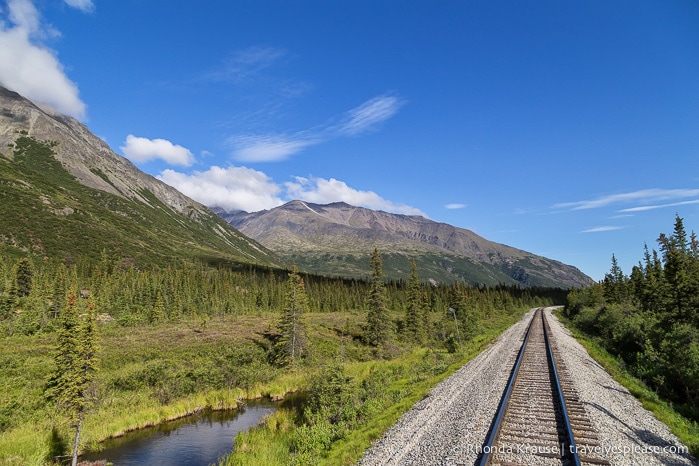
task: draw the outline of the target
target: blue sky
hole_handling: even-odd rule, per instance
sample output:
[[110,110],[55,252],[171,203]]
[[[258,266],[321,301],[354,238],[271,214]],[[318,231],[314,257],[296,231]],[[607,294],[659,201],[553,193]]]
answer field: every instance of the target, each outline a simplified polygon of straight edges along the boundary
[[339,201],[403,214],[417,214],[472,230],[486,238],[575,265],[596,280],[610,269],[612,253],[627,274],[642,257],[644,244],[655,250],[658,234],[672,231],[676,213],[684,218],[687,230],[699,230],[699,5],[696,1],[351,1],[188,1],[13,0],[0,3],[0,84],[77,118],[140,168],[205,204],[252,211],[271,208],[296,198],[321,203]]

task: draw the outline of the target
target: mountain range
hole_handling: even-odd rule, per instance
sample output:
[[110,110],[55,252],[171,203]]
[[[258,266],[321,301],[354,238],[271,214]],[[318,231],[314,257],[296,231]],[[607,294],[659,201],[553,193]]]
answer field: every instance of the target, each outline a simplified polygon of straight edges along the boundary
[[381,250],[386,277],[397,280],[408,278],[411,259],[415,260],[422,280],[437,283],[460,281],[487,285],[508,284],[535,286],[575,287],[591,283],[591,279],[574,267],[485,239],[470,231],[417,216],[398,215],[339,203],[323,205],[294,201],[273,209],[254,213],[230,212],[204,206],[136,167],[128,160],[112,151],[108,145],[77,120],[40,107],[13,91],[0,87],[0,253],[18,256],[28,253],[43,258],[99,257],[103,252],[137,263],[169,264],[174,260],[192,260],[210,264],[250,264],[284,268],[295,262],[302,271],[324,275],[363,278],[369,274],[369,257],[374,248]]
[[475,284],[496,285],[500,284],[530,286],[575,287],[589,284],[592,280],[575,267],[505,245],[486,240],[472,231],[433,221],[421,216],[401,215],[352,206],[342,202],[323,205],[309,203],[297,200],[273,209],[253,213],[215,211],[243,233],[251,237],[290,262],[296,263],[299,268],[321,274],[350,277],[365,277],[369,270],[369,258],[375,246],[382,253],[384,273],[391,279],[407,279],[413,258],[416,263],[421,279],[426,281],[448,283],[459,281]]

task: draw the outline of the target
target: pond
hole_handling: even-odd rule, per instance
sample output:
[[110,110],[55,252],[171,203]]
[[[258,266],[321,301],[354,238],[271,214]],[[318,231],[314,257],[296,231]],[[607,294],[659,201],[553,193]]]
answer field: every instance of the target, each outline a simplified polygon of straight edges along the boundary
[[257,426],[263,417],[275,411],[281,405],[268,401],[262,400],[249,402],[242,408],[230,411],[210,411],[197,414],[149,428],[142,429],[128,433],[123,437],[106,440],[103,444],[104,449],[98,452],[88,452],[80,457],[80,461],[93,461],[106,460],[117,466],[150,465],[204,466],[216,463],[233,451],[235,437],[238,432]]

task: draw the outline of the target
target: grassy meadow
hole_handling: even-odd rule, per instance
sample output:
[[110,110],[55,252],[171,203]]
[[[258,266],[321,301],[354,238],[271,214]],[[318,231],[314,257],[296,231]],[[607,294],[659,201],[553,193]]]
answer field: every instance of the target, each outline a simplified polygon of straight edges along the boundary
[[[226,459],[226,464],[302,464],[312,462],[344,464],[356,461],[364,450],[432,387],[489,344],[497,335],[520,317],[522,312],[494,312],[480,323],[480,332],[452,354],[443,348],[427,349],[413,346],[397,338],[378,355],[376,349],[362,343],[358,336],[365,317],[364,312],[312,313],[307,316],[308,336],[312,348],[300,367],[280,368],[268,362],[269,338],[279,318],[275,312],[249,316],[227,316],[135,327],[123,327],[114,322],[99,325],[100,367],[94,389],[96,403],[86,418],[81,441],[82,449],[99,450],[101,440],[133,430],[184,416],[202,409],[232,409],[245,400],[266,397],[277,399],[296,391],[311,391],[330,365],[341,371],[354,404],[350,409],[352,421],[319,434],[319,423],[310,425],[299,409],[280,409],[260,427],[238,436],[236,452]],[[0,361],[4,370],[0,372],[0,465],[49,465],[57,455],[64,454],[73,437],[73,430],[43,397],[43,389],[53,365],[55,333],[41,333],[30,336],[16,335],[1,338]]]

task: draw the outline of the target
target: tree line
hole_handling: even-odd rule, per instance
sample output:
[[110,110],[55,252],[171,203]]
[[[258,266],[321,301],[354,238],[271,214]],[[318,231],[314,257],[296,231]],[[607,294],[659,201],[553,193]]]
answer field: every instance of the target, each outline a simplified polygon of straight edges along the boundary
[[[0,255],[0,330],[7,335],[55,331],[60,314],[70,290],[95,304],[98,319],[114,320],[122,326],[138,326],[195,319],[204,320],[227,316],[258,315],[278,311],[285,306],[288,271],[254,266],[233,264],[216,267],[182,261],[165,267],[140,265],[129,259],[113,257],[104,252],[98,261],[79,257],[68,262],[56,260],[39,260],[28,257],[17,259]],[[342,312],[366,309],[368,303],[377,297],[369,291],[381,283],[383,304],[388,311],[403,313],[410,307],[414,315],[418,307],[429,313],[445,313],[449,306],[457,309],[457,318],[468,320],[468,313],[486,315],[494,310],[518,309],[531,304],[561,302],[565,297],[566,290],[543,288],[524,288],[508,285],[489,287],[467,284],[459,282],[434,286],[420,281],[416,274],[407,280],[387,281],[373,269],[373,278],[359,279],[330,278],[296,272],[303,278],[307,299],[308,312]],[[417,320],[413,315],[406,324],[419,340],[423,332],[415,328]]]
[[687,416],[699,421],[699,240],[694,232],[687,236],[683,219],[676,215],[673,231],[669,234],[661,233],[657,239],[658,250],[650,250],[645,244],[642,258],[627,276],[622,270],[613,254],[611,268],[602,281],[590,287],[572,291],[568,296],[565,312],[579,328],[590,334],[598,336],[605,347],[624,362],[627,368],[663,397],[670,400]]

